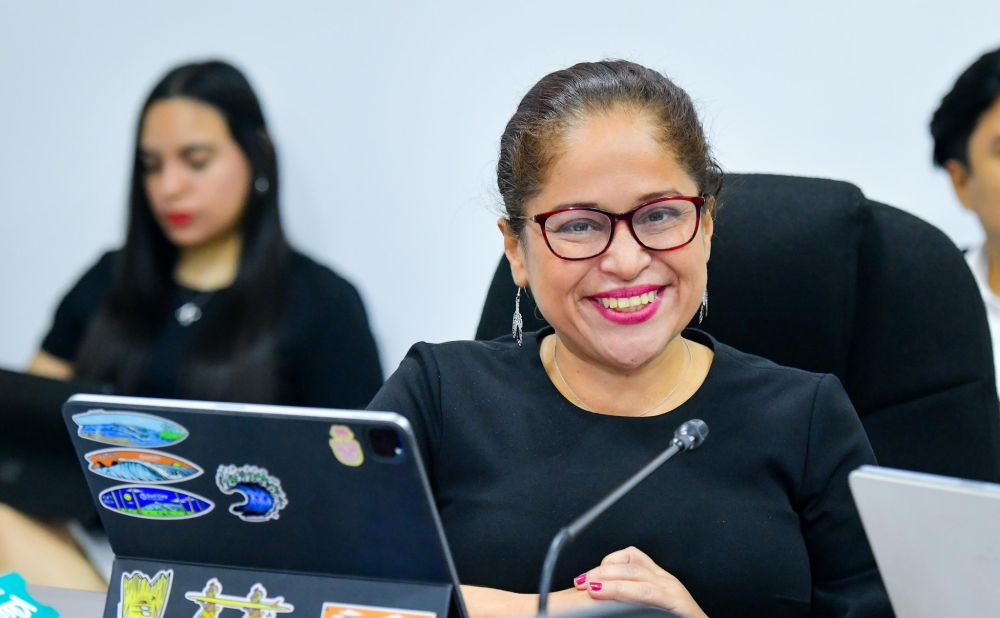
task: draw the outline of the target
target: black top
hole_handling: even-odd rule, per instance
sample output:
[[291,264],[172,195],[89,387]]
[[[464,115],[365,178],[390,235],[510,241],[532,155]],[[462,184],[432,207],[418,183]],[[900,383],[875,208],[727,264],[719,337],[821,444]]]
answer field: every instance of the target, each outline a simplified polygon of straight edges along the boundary
[[570,588],[574,576],[598,566],[605,555],[632,545],[647,553],[656,563],[679,578],[710,618],[795,616],[880,617],[893,615],[848,488],[847,473],[861,465],[876,462],[856,413],[836,377],[785,368],[721,344],[697,330],[684,335],[715,350],[714,362],[702,387],[684,404],[667,414],[643,418],[624,418],[586,412],[567,401],[549,380],[539,356],[539,342],[551,329],[525,336],[523,348],[508,340],[415,345],[368,408],[402,413],[411,421],[422,449],[461,582],[517,592],[536,592],[544,556],[555,533],[662,451],[681,422],[700,417],[711,431],[702,448],[671,460],[592,525],[561,555],[553,588]]
[[[292,253],[287,276],[286,307],[278,325],[277,342],[280,404],[317,407],[364,408],[383,383],[377,350],[361,298],[352,285],[329,269],[298,253]],[[133,394],[147,397],[184,398],[177,377],[187,351],[196,340],[202,326],[215,307],[216,294],[207,294],[176,285],[171,292],[172,310],[192,300],[203,307],[203,318],[185,327],[172,317],[151,347],[149,365]],[[42,344],[42,349],[59,358],[74,362],[81,341],[112,284],[114,264],[118,252],[108,252],[90,269],[64,298],[57,309],[52,327]]]

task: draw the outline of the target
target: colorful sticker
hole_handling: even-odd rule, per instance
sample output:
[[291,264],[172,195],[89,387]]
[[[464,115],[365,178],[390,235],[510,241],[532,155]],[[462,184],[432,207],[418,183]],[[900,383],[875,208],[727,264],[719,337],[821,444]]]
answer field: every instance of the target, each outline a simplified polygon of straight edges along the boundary
[[84,456],[90,465],[88,469],[96,474],[109,478],[127,482],[157,484],[175,483],[192,479],[202,474],[203,470],[195,464],[183,458],[155,451],[142,449],[106,449],[88,453]]
[[329,434],[331,438],[329,444],[337,460],[343,464],[352,467],[360,466],[364,460],[363,452],[360,443],[356,440],[352,431],[349,427],[342,425],[332,425]]
[[59,618],[59,614],[53,609],[38,602],[28,593],[25,580],[22,576],[16,573],[0,574],[0,617],[7,618]]
[[250,592],[244,597],[222,594],[222,585],[216,578],[212,578],[206,584],[205,588],[199,592],[187,592],[184,597],[199,605],[199,610],[194,614],[194,618],[217,618],[224,609],[237,609],[242,611],[245,618],[274,618],[279,613],[286,613],[294,611],[294,606],[285,602],[283,597],[268,598],[266,590],[262,584],[257,583],[252,586]]
[[94,441],[118,446],[155,448],[175,445],[188,437],[189,433],[184,427],[161,417],[135,412],[118,412],[102,410],[92,410],[85,413],[77,414],[72,417],[74,422],[79,426],[78,435],[83,438]]
[[245,465],[238,467],[234,465],[220,465],[217,471],[216,483],[221,492],[228,495],[239,494],[244,498],[244,502],[234,504],[229,507],[229,512],[248,522],[262,522],[279,518],[279,511],[287,506],[288,501],[279,479],[268,474],[267,470],[253,465]]
[[436,612],[408,610],[333,603],[324,603],[322,607],[322,613],[320,618],[436,618]]
[[106,489],[100,493],[99,500],[104,507],[121,514],[139,518],[159,520],[178,520],[199,517],[208,513],[214,509],[214,503],[198,495],[173,488],[136,485],[123,485]]
[[146,574],[137,570],[130,573],[123,573],[121,579],[121,597],[118,606],[118,618],[163,618],[166,609],[172,583],[173,570],[158,571],[155,576],[151,578]]

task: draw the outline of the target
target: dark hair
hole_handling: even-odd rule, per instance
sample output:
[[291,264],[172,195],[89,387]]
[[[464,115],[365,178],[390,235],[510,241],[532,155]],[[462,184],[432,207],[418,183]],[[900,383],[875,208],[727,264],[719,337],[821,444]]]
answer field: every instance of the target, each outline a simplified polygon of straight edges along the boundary
[[240,222],[242,245],[235,283],[212,298],[213,310],[208,312],[178,376],[178,391],[192,398],[269,402],[276,399],[279,386],[274,333],[283,308],[281,301],[291,250],[281,227],[278,205],[278,179],[276,158],[258,99],[241,71],[224,62],[214,61],[181,66],[170,71],[153,89],[139,115],[131,183],[128,227],[125,245],[118,254],[111,288],[83,341],[75,364],[78,376],[114,383],[120,393],[133,394],[149,362],[149,349],[172,315],[170,293],[174,287],[173,270],[179,253],[155,221],[144,185],[144,173],[139,142],[145,115],[154,102],[185,97],[211,106],[224,117],[231,135],[248,160],[251,170],[251,186]]
[[930,126],[930,131],[934,139],[933,159],[935,164],[942,167],[949,160],[956,160],[968,167],[968,144],[983,112],[990,108],[1000,97],[1000,48],[983,55],[962,73],[951,90],[943,99],[939,107],[934,114]]
[[703,196],[716,196],[722,184],[723,172],[712,155],[694,105],[687,93],[662,74],[632,62],[621,60],[606,60],[593,63],[581,63],[545,76],[524,96],[501,136],[497,181],[508,219],[517,233],[525,226],[522,217],[526,202],[540,192],[550,167],[558,155],[558,142],[568,129],[590,115],[623,109],[649,115],[660,131],[659,140],[675,154],[680,164],[697,184]]

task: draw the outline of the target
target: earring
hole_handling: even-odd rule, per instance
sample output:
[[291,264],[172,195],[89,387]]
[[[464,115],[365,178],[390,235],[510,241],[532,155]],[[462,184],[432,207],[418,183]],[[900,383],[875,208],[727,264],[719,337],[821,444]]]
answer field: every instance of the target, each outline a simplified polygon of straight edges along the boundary
[[515,301],[515,310],[513,315],[512,330],[512,335],[520,347],[522,345],[523,335],[523,320],[519,309],[520,303],[520,297],[522,288],[518,286],[518,289]]
[[702,301],[699,310],[698,324],[702,324],[703,320],[708,314],[708,293],[706,288],[703,294]]
[[265,193],[269,188],[269,182],[267,178],[263,176],[257,178],[254,184],[255,189],[259,193]]

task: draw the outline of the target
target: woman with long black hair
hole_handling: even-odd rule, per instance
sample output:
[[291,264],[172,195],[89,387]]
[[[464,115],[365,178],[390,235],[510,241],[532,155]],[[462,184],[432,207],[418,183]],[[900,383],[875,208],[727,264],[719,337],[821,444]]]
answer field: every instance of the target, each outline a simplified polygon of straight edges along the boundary
[[[359,294],[348,281],[291,248],[282,230],[278,205],[277,159],[257,97],[243,74],[224,62],[206,62],[173,68],[153,89],[141,111],[136,140],[126,240],[122,248],[105,254],[65,296],[29,372],[60,378],[76,377],[112,384],[118,394],[340,408],[364,408],[382,384],[378,353]],[[32,583],[99,589],[104,585],[61,524],[41,524],[0,503],[0,572],[17,569]]]
[[176,67],[157,84],[143,106],[136,141],[127,236],[123,249],[107,253],[70,291],[58,308],[53,325],[29,371],[56,377],[74,376],[113,384],[118,394],[347,408],[364,408],[383,382],[377,352],[360,297],[353,285],[291,248],[282,231],[278,205],[278,172],[275,151],[257,98],[245,77],[236,68],[220,61]]

